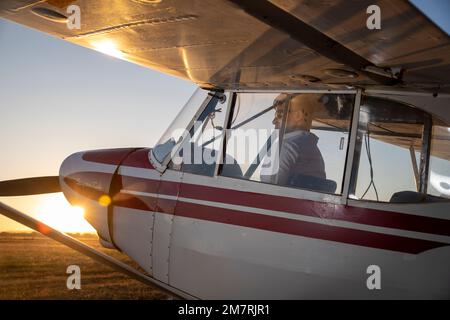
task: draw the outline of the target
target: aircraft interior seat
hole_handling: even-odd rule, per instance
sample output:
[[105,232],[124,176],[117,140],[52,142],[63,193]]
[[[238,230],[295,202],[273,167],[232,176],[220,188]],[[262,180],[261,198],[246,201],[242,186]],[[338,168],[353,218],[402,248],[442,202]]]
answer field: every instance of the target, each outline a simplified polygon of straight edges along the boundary
[[333,194],[335,193],[337,188],[337,184],[335,181],[302,174],[298,174],[294,176],[289,180],[289,185],[304,189],[328,193]]
[[450,201],[447,199],[445,199],[438,197],[430,195],[425,195],[419,192],[411,191],[401,191],[394,193],[391,197],[390,202],[393,203],[410,203],[431,202],[437,202]]

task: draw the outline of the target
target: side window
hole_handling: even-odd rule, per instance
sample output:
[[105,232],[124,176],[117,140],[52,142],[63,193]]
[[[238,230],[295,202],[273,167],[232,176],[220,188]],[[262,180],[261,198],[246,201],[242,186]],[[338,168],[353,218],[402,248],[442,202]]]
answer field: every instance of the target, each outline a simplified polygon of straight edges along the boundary
[[320,94],[304,93],[300,94],[284,93],[239,93],[237,97],[226,139],[226,153],[222,167],[221,174],[225,176],[305,189],[334,194],[341,193],[343,175],[347,150],[348,136],[355,95],[345,94]]
[[172,159],[169,167],[175,170],[181,170],[185,172],[208,176],[213,176],[214,174],[220,147],[224,134],[224,124],[227,113],[228,103],[228,98],[229,94],[224,94],[222,98],[214,97],[208,104],[188,130],[181,134],[184,138],[177,152]]
[[424,133],[430,129],[431,123],[430,117],[425,112],[398,102],[380,98],[370,97],[364,97],[361,104],[359,123],[350,194],[351,198],[384,202],[417,202],[422,200],[422,196],[426,166],[427,145],[424,141]]
[[428,194],[438,197],[450,199],[450,127],[440,122],[436,121],[433,126],[432,135],[430,155],[429,177],[428,188]]

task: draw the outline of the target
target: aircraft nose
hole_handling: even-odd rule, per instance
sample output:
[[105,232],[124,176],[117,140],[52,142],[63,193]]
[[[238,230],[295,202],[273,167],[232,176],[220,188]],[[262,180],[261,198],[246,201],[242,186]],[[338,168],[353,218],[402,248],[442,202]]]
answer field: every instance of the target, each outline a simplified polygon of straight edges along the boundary
[[[109,169],[101,167],[94,163],[90,163],[83,158],[85,152],[80,152],[71,155],[65,159],[60,168],[60,186],[67,200],[72,204],[84,208],[85,214],[85,218],[97,231],[102,238],[109,239],[109,234],[107,222],[107,207],[105,199],[109,199],[108,192],[114,171],[114,167]],[[102,204],[101,200],[105,201]]]
[[64,193],[70,202],[74,204],[81,205],[80,201],[87,199],[95,201],[103,194],[108,194],[110,179],[114,172],[114,167],[109,170],[99,170],[98,166],[94,163],[88,163],[83,159],[84,153],[80,152],[72,155],[65,159],[60,168],[60,184]]
[[108,209],[111,202],[110,193],[111,184],[115,173],[122,160],[134,149],[113,149],[79,152],[71,155],[64,160],[60,168],[60,172],[59,176],[61,189],[68,201],[73,205],[82,206],[85,210],[85,218],[97,231],[100,236],[105,240],[110,241],[108,221]]

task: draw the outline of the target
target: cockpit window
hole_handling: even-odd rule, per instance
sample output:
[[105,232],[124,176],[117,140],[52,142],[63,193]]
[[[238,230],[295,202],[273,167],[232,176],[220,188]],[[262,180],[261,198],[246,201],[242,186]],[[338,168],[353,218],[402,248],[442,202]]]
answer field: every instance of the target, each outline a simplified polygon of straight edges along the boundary
[[428,185],[428,194],[434,196],[446,199],[450,199],[450,127],[439,121],[435,121],[433,126],[432,135],[430,155],[429,180]]
[[305,189],[327,193],[341,193],[343,175],[347,150],[348,135],[355,96],[350,94],[282,93],[238,93],[227,135],[225,159],[221,169],[222,176],[258,181],[266,183]]
[[364,97],[361,104],[358,130],[350,192],[350,197],[356,199],[398,203],[419,202],[424,200],[426,185],[427,154],[429,145],[427,142],[431,128],[431,119],[428,114],[420,110],[398,102],[386,99],[371,97]]

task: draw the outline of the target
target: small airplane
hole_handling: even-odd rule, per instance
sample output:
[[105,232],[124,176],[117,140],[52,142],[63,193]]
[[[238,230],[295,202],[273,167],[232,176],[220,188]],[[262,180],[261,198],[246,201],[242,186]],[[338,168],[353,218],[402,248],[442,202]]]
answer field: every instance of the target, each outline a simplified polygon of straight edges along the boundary
[[[123,251],[146,271],[146,275],[8,206],[0,203],[0,213],[137,279],[187,299],[379,299],[450,298],[450,37],[407,1],[360,0],[356,1],[260,0],[119,0],[113,1],[7,0],[0,2],[0,16],[76,44],[97,50],[196,83],[199,87],[154,148],[126,148],[78,152],[68,157],[61,165],[59,176],[27,178],[0,182],[0,196],[30,195],[62,191],[69,202],[85,208],[87,221],[96,229],[102,246]],[[367,28],[368,6],[375,5],[381,9],[381,29]],[[78,5],[81,15],[81,29],[67,27],[69,5]],[[291,112],[305,123],[299,132],[291,122]],[[296,151],[298,141],[308,141],[310,147]],[[281,182],[281,170],[287,174]]]

